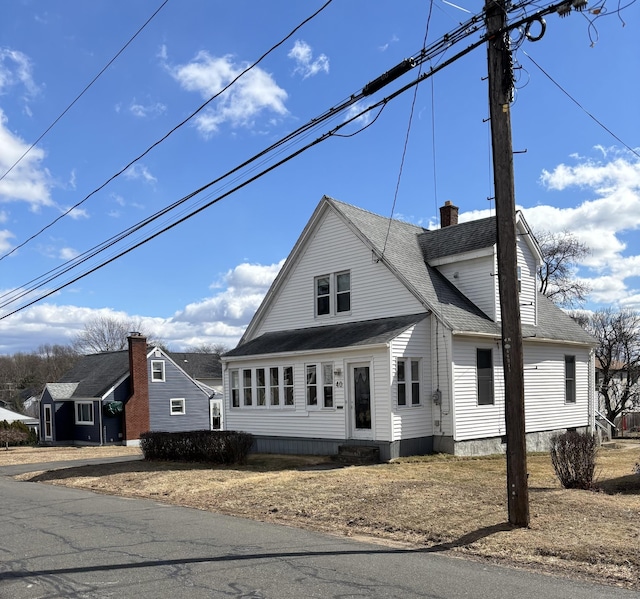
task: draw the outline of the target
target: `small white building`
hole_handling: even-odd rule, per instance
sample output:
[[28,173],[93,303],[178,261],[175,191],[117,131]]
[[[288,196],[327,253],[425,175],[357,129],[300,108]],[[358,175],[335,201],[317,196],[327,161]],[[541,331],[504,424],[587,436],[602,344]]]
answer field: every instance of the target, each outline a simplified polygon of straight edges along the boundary
[[[458,224],[458,209],[449,202],[441,208],[442,229],[431,231],[323,197],[237,347],[223,356],[225,428],[253,433],[257,452],[336,454],[341,444],[378,446],[381,459],[440,451],[458,454],[478,454],[505,451],[505,406],[497,264],[495,217]],[[594,365],[592,355],[593,339],[566,314],[537,292],[536,269],[541,259],[539,248],[521,214],[518,218],[518,268],[524,352],[526,438],[530,449],[547,449],[550,433],[572,429],[588,429],[593,426]]]

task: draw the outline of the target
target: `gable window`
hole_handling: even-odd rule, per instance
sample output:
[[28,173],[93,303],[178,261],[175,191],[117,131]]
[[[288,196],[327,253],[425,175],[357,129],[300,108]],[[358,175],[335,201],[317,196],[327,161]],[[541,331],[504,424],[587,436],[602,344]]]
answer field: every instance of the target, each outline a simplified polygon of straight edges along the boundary
[[86,402],[76,402],[75,407],[75,423],[83,425],[94,425],[94,409],[93,402],[88,401]]
[[170,411],[171,415],[184,415],[186,412],[185,398],[176,398],[174,399],[170,399]]
[[165,382],[165,362],[162,360],[151,360],[151,378],[152,382]]
[[399,359],[397,363],[397,402],[398,406],[415,405],[420,405],[420,360],[416,359]]
[[344,272],[336,274],[336,312],[340,313],[343,312],[348,312],[351,310],[350,293],[350,272]]
[[315,316],[333,315],[341,313],[346,313],[351,311],[351,294],[350,271],[346,271],[320,276],[315,278]]
[[564,355],[565,365],[565,403],[576,403],[576,370],[575,355]]
[[330,314],[330,277],[328,276],[316,277],[316,315],[325,315]]
[[493,365],[492,349],[485,349],[477,348],[476,353],[477,385],[477,397],[478,405],[494,405]]
[[231,383],[230,381],[231,393],[231,397],[232,407],[240,407],[240,398],[239,375],[239,371],[237,370],[230,371],[230,375]]

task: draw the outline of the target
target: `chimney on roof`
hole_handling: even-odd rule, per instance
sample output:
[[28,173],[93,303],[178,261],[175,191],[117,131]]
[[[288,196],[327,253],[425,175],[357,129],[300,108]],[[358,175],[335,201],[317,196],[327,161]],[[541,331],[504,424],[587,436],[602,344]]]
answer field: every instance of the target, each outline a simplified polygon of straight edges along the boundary
[[458,225],[458,214],[459,208],[453,205],[451,201],[447,200],[444,205],[440,207],[440,214],[441,228],[447,227],[453,225]]
[[129,356],[130,396],[125,405],[124,412],[124,438],[127,445],[134,445],[139,443],[141,433],[148,431],[150,427],[149,420],[149,380],[147,360],[147,348],[146,337],[136,332],[132,332],[128,338]]

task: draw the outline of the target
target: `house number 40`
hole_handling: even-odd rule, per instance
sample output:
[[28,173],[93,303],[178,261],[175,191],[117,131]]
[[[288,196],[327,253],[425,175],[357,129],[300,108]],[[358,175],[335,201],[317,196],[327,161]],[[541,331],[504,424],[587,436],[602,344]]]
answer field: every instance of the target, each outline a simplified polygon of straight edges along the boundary
[[341,381],[336,381],[336,383],[335,383],[337,388],[342,388],[343,386],[343,382]]

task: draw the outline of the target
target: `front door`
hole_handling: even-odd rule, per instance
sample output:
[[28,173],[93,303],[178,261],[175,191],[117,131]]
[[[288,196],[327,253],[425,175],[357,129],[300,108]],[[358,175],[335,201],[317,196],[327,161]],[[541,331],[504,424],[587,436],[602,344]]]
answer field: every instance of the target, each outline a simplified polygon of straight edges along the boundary
[[44,410],[44,440],[48,441],[52,440],[52,410],[51,405],[46,404],[43,406]]
[[359,363],[357,364],[351,364],[349,368],[350,378],[349,383],[351,432],[353,438],[372,439],[372,426],[373,416],[370,371],[370,363]]
[[210,399],[210,416],[211,430],[224,430],[223,426],[222,399]]

